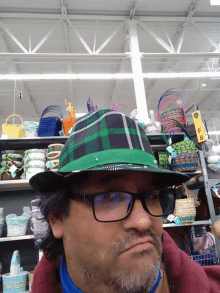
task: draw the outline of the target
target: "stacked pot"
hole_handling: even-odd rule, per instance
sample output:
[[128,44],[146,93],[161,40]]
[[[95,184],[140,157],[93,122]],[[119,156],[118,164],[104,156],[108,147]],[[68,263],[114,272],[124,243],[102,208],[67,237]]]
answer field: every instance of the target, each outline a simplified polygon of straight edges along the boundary
[[24,162],[25,178],[29,180],[31,177],[38,173],[43,172],[45,171],[46,167],[46,151],[41,149],[30,149],[23,152],[25,153]]
[[24,166],[23,158],[23,154],[17,153],[8,153],[2,155],[2,161],[0,171],[1,176],[1,180],[16,180],[21,179],[21,178],[23,171],[23,164]]
[[56,171],[58,170],[59,160],[60,155],[62,150],[64,146],[63,144],[52,144],[48,146],[47,159],[48,159],[47,162],[46,167],[51,171]]

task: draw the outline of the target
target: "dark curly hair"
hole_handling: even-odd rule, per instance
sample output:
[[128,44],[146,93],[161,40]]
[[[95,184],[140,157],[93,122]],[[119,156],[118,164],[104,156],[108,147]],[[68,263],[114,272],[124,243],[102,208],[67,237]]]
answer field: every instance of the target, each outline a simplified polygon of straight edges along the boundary
[[74,175],[74,179],[70,177],[68,178],[60,189],[53,192],[43,193],[38,194],[37,197],[39,199],[38,206],[42,214],[42,218],[37,219],[45,221],[48,223],[48,229],[45,235],[40,239],[35,239],[37,245],[39,249],[43,249],[46,253],[46,258],[50,260],[54,260],[58,256],[63,254],[64,250],[63,244],[63,240],[55,238],[51,229],[49,221],[49,217],[52,215],[58,219],[61,217],[65,219],[69,216],[70,197],[69,196],[72,190],[73,186],[80,186],[83,182],[87,181],[91,172],[85,172]]

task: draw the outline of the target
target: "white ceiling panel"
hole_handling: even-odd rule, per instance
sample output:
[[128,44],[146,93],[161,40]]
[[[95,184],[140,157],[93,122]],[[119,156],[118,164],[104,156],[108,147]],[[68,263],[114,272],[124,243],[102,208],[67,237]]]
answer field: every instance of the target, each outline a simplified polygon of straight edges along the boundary
[[[129,17],[132,6],[136,8],[134,18],[139,16],[156,17],[158,21],[145,21],[144,24],[169,45],[166,33],[160,21],[161,17],[173,17],[186,16],[195,3],[196,4],[193,16],[201,17],[198,25],[208,36],[211,40],[218,44],[220,40],[220,24],[217,20],[204,22],[203,17],[217,17],[220,12],[220,6],[211,6],[208,1],[185,0],[181,1],[171,0],[143,1],[136,7],[139,2],[131,0],[96,0],[92,1],[86,0],[64,0],[67,10],[67,14],[74,17],[71,22],[83,39],[81,41],[69,24],[61,23],[48,38],[36,53],[88,53],[82,43],[84,39],[91,51],[96,51],[120,25],[121,21],[109,20],[115,16]],[[98,80],[94,81],[90,80],[59,81],[34,81],[20,82],[22,90],[25,94],[24,85],[27,90],[39,115],[49,104],[57,104],[65,108],[65,99],[72,102],[77,112],[87,112],[86,102],[90,94],[101,109],[111,107],[113,102],[129,105],[132,111],[136,106],[136,101],[133,80]],[[9,0],[1,0],[1,21],[6,27],[28,51],[30,38],[32,50],[51,30],[62,15],[61,8],[62,1],[54,0],[47,1]],[[176,88],[182,91],[186,108],[197,102],[202,111],[220,111],[220,91],[214,91],[220,84],[220,80],[202,80],[207,84],[206,88],[200,89],[200,83],[195,80],[186,79],[182,80],[172,79],[168,80],[144,80],[148,108],[157,111],[157,105],[161,94],[170,88]],[[174,72],[219,71],[218,57],[214,60],[206,58],[179,58],[175,60],[162,58],[144,59],[142,63],[143,72]],[[131,64],[129,58],[123,67],[124,60],[110,58],[112,59],[71,59],[71,68],[73,73],[112,73],[123,72],[128,73],[132,72]],[[21,74],[54,73],[66,73],[71,69],[67,67],[67,60],[47,59],[21,59],[11,60],[11,70]],[[213,45],[189,23],[186,29],[181,52],[215,52]],[[14,82],[0,81],[0,121],[13,112],[14,90]],[[121,53],[125,51],[129,51],[127,31],[127,27],[123,26],[100,53]],[[150,53],[166,53],[165,49],[151,36],[138,26],[139,46],[141,52]],[[181,36],[183,21],[164,21],[165,28],[176,50]],[[22,49],[16,44],[8,34],[0,29],[0,52],[7,52],[22,53]],[[31,119],[31,112],[25,100],[16,95],[16,110],[24,119]],[[6,74],[10,72],[3,57],[0,61],[0,74]],[[121,106],[120,110],[127,114],[127,109]],[[95,14],[103,18],[97,21]],[[71,95],[70,87],[74,95]]]

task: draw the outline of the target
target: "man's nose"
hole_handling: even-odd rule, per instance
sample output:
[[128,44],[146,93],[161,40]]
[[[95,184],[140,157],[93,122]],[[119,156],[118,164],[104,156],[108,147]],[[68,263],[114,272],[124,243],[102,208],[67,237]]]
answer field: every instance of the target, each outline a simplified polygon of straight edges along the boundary
[[152,226],[151,215],[148,214],[147,211],[145,211],[141,202],[139,199],[137,199],[134,204],[133,208],[128,218],[126,218],[123,222],[124,229],[130,229],[134,228],[138,230],[144,230],[148,229]]

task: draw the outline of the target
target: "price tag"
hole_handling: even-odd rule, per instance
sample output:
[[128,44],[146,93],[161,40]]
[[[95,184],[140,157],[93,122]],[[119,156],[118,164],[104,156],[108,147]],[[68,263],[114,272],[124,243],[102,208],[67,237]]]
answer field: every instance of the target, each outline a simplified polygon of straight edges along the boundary
[[170,214],[167,218],[168,221],[172,222],[175,218],[176,217],[172,214]]
[[174,150],[171,146],[170,146],[168,147],[167,148],[167,149],[170,154],[175,151]]
[[16,176],[16,172],[14,172],[11,174],[12,178],[15,178]]
[[201,117],[201,113],[199,110],[192,113],[192,114],[195,127],[198,141],[199,143],[201,142],[205,142],[207,140],[204,127],[203,122]]
[[177,157],[177,153],[176,152],[172,152],[172,154],[171,154],[173,158],[176,158]]
[[2,134],[1,139],[8,139],[8,135],[6,134]]
[[220,165],[220,161],[217,161],[216,163],[219,167]]
[[180,105],[183,103],[181,102],[183,101],[179,100],[176,102]]
[[10,167],[9,171],[12,175],[17,169],[17,168],[14,164]]

